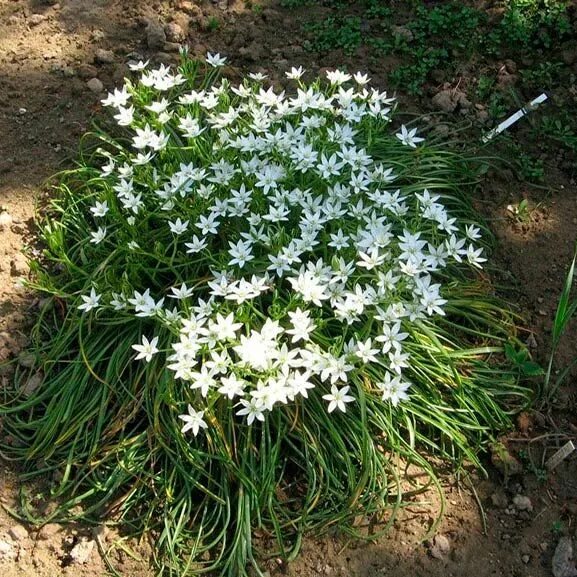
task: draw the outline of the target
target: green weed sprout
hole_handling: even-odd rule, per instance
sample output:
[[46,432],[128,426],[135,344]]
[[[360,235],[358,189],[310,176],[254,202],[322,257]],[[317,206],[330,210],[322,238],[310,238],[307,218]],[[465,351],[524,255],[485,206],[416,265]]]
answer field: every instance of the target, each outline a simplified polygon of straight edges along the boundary
[[553,398],[559,387],[565,379],[572,368],[576,365],[577,359],[570,363],[559,373],[554,381],[552,381],[552,373],[557,350],[562,337],[565,332],[567,325],[574,316],[577,309],[577,300],[571,301],[571,293],[574,281],[575,266],[577,258],[577,248],[568,271],[558,305],[556,311],[552,329],[552,337],[551,350],[543,384],[542,400],[544,404],[549,403]]

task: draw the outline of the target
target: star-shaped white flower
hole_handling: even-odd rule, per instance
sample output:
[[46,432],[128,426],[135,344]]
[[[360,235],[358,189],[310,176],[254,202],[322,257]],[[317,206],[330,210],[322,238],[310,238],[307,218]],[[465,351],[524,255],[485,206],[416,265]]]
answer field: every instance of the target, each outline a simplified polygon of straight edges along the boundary
[[81,298],[84,302],[77,308],[86,312],[98,307],[101,296],[97,294],[94,288],[92,288],[89,296],[81,295]]
[[331,388],[331,393],[329,394],[323,395],[323,399],[329,401],[328,410],[329,414],[337,408],[342,412],[346,412],[346,403],[349,403],[355,400],[353,396],[347,395],[347,394],[350,389],[349,385],[342,387],[340,390],[335,384]]
[[145,335],[142,338],[142,344],[138,344],[132,345],[132,348],[138,352],[138,355],[134,358],[137,360],[143,359],[147,362],[151,361],[153,355],[159,352],[159,350],[157,347],[158,341],[158,337],[154,337],[150,342]]
[[191,430],[196,437],[200,430],[201,429],[205,429],[208,427],[207,423],[203,420],[204,411],[196,411],[189,403],[188,408],[188,414],[179,415],[178,418],[185,422],[181,430],[183,434],[190,430]]
[[206,57],[206,61],[210,66],[215,67],[217,67],[224,66],[224,65],[226,61],[226,57],[221,57],[220,53],[213,54],[209,52],[208,51]]
[[424,138],[418,137],[416,136],[417,128],[415,128],[408,130],[405,125],[402,125],[400,133],[396,133],[397,138],[401,141],[403,145],[409,146],[415,148],[418,143],[424,141]]

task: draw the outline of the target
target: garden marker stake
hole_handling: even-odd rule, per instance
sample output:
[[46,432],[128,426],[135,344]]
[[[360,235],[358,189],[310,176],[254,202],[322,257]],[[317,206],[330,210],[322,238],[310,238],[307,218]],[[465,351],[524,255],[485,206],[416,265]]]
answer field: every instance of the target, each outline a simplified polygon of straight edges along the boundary
[[542,94],[530,102],[527,106],[522,108],[501,123],[482,138],[482,142],[486,143],[493,139],[496,136],[508,128],[520,119],[536,108],[542,103],[547,100],[548,96],[544,93]]

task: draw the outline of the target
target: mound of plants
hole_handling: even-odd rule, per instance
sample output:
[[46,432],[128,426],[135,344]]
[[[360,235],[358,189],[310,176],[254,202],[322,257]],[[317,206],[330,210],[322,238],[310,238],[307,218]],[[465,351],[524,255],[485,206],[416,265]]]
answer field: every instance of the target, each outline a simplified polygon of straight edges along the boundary
[[251,74],[238,85],[220,77],[225,58],[209,54],[205,63],[184,58],[178,69],[133,64],[134,77],[102,101],[118,125],[109,133],[97,132],[98,148],[86,148],[76,167],[57,176],[51,202],[39,226],[44,255],[34,264],[31,285],[48,297],[34,331],[36,368],[43,377],[41,386],[29,388],[22,368],[4,408],[3,454],[24,464],[28,477],[57,473],[53,492],[60,506],[52,517],[115,521],[152,537],[159,573],[181,575],[208,572],[239,576],[270,554],[289,560],[297,555],[303,534],[335,525],[356,534],[354,520],[363,515],[387,526],[409,492],[424,490],[424,484],[404,485],[406,466],[417,466],[436,484],[431,458],[480,464],[478,453],[493,434],[509,426],[511,415],[529,396],[502,350],[514,340],[514,327],[506,306],[496,298],[483,266],[487,258],[484,226],[476,223],[467,196],[476,178],[475,160],[427,142],[414,127],[393,124],[395,98],[370,86],[367,75],[334,71],[308,81],[304,70],[292,68],[288,92],[275,90],[263,74]]

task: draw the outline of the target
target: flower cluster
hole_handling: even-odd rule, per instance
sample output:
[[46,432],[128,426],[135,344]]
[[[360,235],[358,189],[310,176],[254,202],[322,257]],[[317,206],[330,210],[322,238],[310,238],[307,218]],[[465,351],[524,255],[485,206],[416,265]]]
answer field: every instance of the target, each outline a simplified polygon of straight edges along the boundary
[[[166,344],[166,367],[183,385],[183,431],[198,433],[208,426],[203,417],[218,403],[226,402],[250,424],[263,419],[276,407],[301,401],[314,393],[327,402],[327,411],[344,410],[355,401],[355,386],[361,386],[395,405],[409,398],[411,374],[410,338],[415,324],[445,312],[441,270],[451,266],[483,266],[482,248],[478,247],[479,228],[461,223],[444,207],[442,190],[433,192],[404,182],[387,160],[370,153],[375,135],[409,154],[416,154],[424,139],[403,125],[393,137],[387,134],[395,99],[369,85],[367,75],[334,71],[310,84],[304,84],[302,67],[286,74],[296,85],[290,94],[266,86],[263,74],[254,74],[238,86],[223,80],[200,84],[182,70],[176,73],[164,66],[151,71],[145,62],[133,66],[141,78],[108,95],[102,104],[114,108],[114,118],[128,133],[129,145],[111,155],[99,171],[101,184],[86,211],[93,228],[86,237],[91,251],[119,250],[125,260],[156,258],[171,274],[164,286],[137,286],[135,280],[102,278],[77,307],[85,313],[93,309],[148,318],[168,329],[173,340]],[[139,359],[148,362],[159,353],[159,337],[149,334],[133,346]],[[208,55],[207,65],[217,68],[225,63],[221,55]]]

